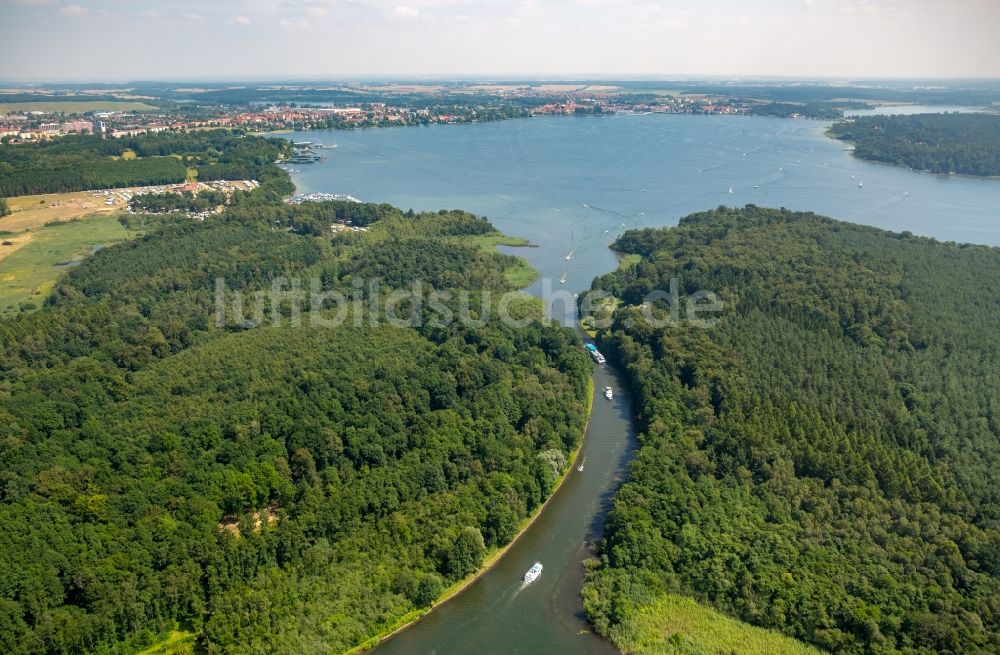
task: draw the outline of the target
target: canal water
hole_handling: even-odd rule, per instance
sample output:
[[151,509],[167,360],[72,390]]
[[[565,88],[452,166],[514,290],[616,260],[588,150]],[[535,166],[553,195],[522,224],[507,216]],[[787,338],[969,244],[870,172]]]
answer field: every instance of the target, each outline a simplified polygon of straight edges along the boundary
[[[955,241],[1000,245],[1000,181],[925,174],[854,159],[841,143],[824,136],[827,123],[766,118],[651,115],[530,119],[479,125],[297,133],[294,138],[338,147],[322,151],[327,158],[292,175],[299,192],[323,191],[420,210],[459,208],[485,215],[504,233],[528,238],[537,247],[518,249],[542,274],[529,291],[545,298],[559,291],[570,298],[552,315],[568,324],[573,321],[572,294],[588,289],[593,278],[617,266],[609,245],[625,228],[672,225],[690,212],[751,203],[814,212],[845,220]],[[600,534],[609,498],[622,478],[634,441],[628,392],[612,368],[596,368],[594,409],[580,456],[584,471],[573,470],[535,523],[496,566],[459,595],[377,649],[378,654],[614,653],[609,644],[589,633],[580,602],[581,561]],[[525,588],[520,578],[535,561],[543,562],[544,574]],[[607,401],[599,391],[608,384],[616,390],[614,401]]]
[[[591,633],[583,612],[580,590],[583,575],[582,560],[589,556],[588,546],[601,535],[604,511],[626,465],[634,437],[630,420],[630,397],[610,368],[599,367],[594,372],[595,390],[594,407],[584,444],[575,466],[534,523],[496,565],[463,592],[375,650],[379,655],[478,654],[490,653],[550,655],[560,653],[603,655],[617,652],[607,642]],[[523,575],[537,560],[544,565],[543,574],[529,585],[522,582]],[[600,390],[605,386],[615,387],[614,400],[608,401]]]

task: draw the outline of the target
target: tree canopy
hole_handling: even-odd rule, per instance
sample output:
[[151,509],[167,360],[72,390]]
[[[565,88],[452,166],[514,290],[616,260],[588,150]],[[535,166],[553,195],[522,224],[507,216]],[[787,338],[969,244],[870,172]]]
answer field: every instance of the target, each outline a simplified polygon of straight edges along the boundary
[[[225,130],[200,132],[165,132],[109,139],[88,135],[70,135],[54,140],[11,145],[0,148],[0,196],[14,196],[184,182],[189,166],[196,168],[200,180],[251,179],[262,181],[279,178],[286,181],[277,191],[290,194],[292,189],[286,173],[272,164],[280,154],[290,151],[290,145],[282,140],[248,136]],[[124,158],[126,152],[134,153],[135,158]]]
[[[839,222],[814,215],[746,206],[691,215],[673,229],[629,231],[615,245],[642,260],[596,280],[595,286],[622,299],[611,327],[600,334],[603,350],[624,365],[635,394],[642,444],[627,481],[615,495],[598,561],[584,588],[586,606],[599,631],[627,649],[637,621],[672,594],[684,594],[741,619],[839,653],[992,653],[1000,650],[1000,484],[1000,304],[1000,250],[946,243]],[[689,323],[652,324],[640,304],[652,289],[666,289],[675,277],[683,297],[704,289],[719,293],[725,305],[720,321],[710,328]]]
[[[235,195],[227,211],[200,222],[168,214],[145,236],[91,255],[61,279],[41,310],[0,321],[0,571],[0,650],[6,653],[133,653],[177,625],[195,635],[199,653],[330,653],[356,646],[409,612],[430,605],[447,585],[477,569],[487,550],[509,542],[521,521],[544,501],[555,483],[547,453],[569,454],[583,434],[589,365],[573,331],[535,321],[518,329],[493,320],[477,326],[460,324],[407,327],[273,323],[285,307],[269,308],[258,328],[231,319],[218,326],[213,318],[216,278],[249,297],[285,276],[319,280],[321,291],[349,291],[356,276],[378,275],[386,285],[404,285],[418,275],[437,288],[469,291],[507,290],[502,273],[511,258],[462,244],[468,236],[495,233],[488,221],[464,212],[405,213],[394,208],[347,203],[284,205],[257,191]],[[334,224],[367,224],[368,232],[335,233]]]
[[860,117],[833,125],[830,132],[835,138],[855,143],[854,153],[858,158],[907,166],[911,168],[938,173],[956,173],[980,176],[1000,176],[1000,116],[992,114],[964,113],[946,113],[942,114],[928,114]]

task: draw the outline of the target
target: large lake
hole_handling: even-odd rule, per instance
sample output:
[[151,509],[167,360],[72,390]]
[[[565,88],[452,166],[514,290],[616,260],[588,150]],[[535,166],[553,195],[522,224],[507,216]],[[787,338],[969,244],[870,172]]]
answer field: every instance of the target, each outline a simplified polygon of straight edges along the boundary
[[[812,211],[837,218],[954,241],[1000,245],[1000,181],[930,175],[853,159],[842,143],[824,137],[825,123],[764,118],[651,115],[531,119],[479,125],[297,133],[294,139],[337,145],[320,164],[299,166],[293,178],[301,192],[324,191],[416,209],[460,208],[487,215],[502,232],[529,238],[538,248],[519,249],[544,275],[530,290],[541,295],[546,287],[575,293],[588,288],[593,277],[614,268],[616,261],[608,246],[626,227],[674,225],[685,214],[722,205],[756,204]],[[612,367],[595,371],[595,387],[615,386],[615,400],[607,401],[599,393],[581,455],[585,470],[574,469],[536,523],[497,565],[463,593],[378,649],[381,655],[551,653],[607,654],[611,647],[588,633],[579,598],[581,560],[600,533],[609,496],[620,480],[633,443],[628,394]],[[544,575],[524,589],[519,577],[536,559],[544,562]]]
[[531,239],[540,248],[524,251],[535,266],[552,279],[567,275],[566,289],[577,291],[588,287],[593,277],[615,265],[607,246],[625,227],[674,225],[685,214],[723,205],[755,204],[810,211],[846,220],[953,241],[1000,245],[1000,181],[918,173],[902,168],[856,160],[842,143],[824,136],[828,123],[752,117],[653,115],[639,116],[569,117],[539,118],[484,124],[345,131],[297,132],[295,139],[337,145],[320,164],[301,165],[293,178],[300,192],[325,191],[416,209],[461,208],[488,216],[501,231]]

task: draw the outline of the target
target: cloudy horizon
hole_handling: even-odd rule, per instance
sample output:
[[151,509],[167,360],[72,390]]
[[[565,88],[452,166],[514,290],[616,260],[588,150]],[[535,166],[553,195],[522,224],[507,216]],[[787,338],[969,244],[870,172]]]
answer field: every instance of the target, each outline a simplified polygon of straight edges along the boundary
[[1000,24],[1000,4],[992,0],[765,0],[750,6],[737,0],[677,1],[633,0],[220,0],[211,3],[179,0],[168,7],[146,0],[0,0],[0,16],[9,28],[0,46],[0,80],[11,82],[167,80],[313,80],[374,77],[578,77],[935,78],[997,78],[1000,43],[991,32]]

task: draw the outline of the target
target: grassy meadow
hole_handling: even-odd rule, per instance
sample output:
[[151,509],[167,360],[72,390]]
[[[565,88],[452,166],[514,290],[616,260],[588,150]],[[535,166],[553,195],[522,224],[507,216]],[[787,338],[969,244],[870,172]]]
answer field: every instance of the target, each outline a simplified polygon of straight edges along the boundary
[[[136,236],[136,232],[128,230],[118,222],[117,214],[104,214],[65,222],[48,224],[20,234],[0,234],[0,314],[9,314],[23,308],[28,310],[40,306],[69,262],[78,261],[92,252],[95,247],[111,245]],[[1,245],[8,241],[13,245]]]
[[172,630],[164,640],[153,645],[137,654],[138,655],[190,655],[194,653],[195,641],[193,632],[178,630]]
[[[532,247],[530,242],[525,238],[507,236],[499,232],[495,232],[473,237],[463,236],[460,242],[476,246],[485,251],[495,251],[498,246],[521,247]],[[510,284],[518,289],[522,289],[532,284],[538,277],[539,273],[523,258],[519,258],[519,264],[505,271],[505,277]]]
[[93,214],[122,211],[127,206],[118,196],[110,196],[115,204],[105,205],[106,196],[95,196],[89,191],[70,192],[22,196],[7,198],[6,201],[12,213],[4,217],[0,217],[0,231],[12,233],[38,229],[49,223],[74,219]]
[[777,632],[750,625],[698,604],[692,599],[676,595],[667,595],[641,610],[614,631],[611,639],[624,653],[636,655],[821,655],[822,651]]

